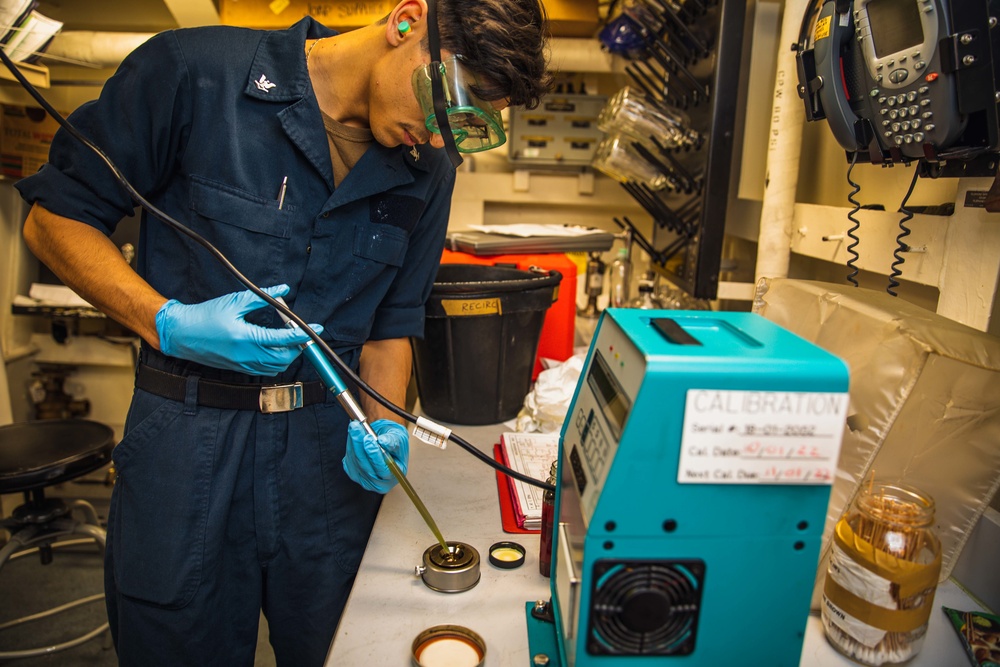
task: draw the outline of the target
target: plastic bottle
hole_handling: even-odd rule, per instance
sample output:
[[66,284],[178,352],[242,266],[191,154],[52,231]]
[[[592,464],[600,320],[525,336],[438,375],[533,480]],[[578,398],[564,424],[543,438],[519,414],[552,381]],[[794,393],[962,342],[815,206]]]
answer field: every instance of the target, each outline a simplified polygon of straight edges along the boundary
[[834,647],[854,661],[873,666],[902,663],[911,659],[919,652],[926,634],[941,566],[941,546],[934,529],[934,500],[919,490],[901,485],[874,482],[862,489],[854,508],[836,524],[821,608],[822,621],[827,638]]
[[604,276],[606,265],[599,252],[591,252],[588,259],[585,280],[585,294],[587,298],[587,306],[577,311],[578,315],[585,318],[596,318],[601,314],[597,302],[603,291],[604,285]]
[[609,269],[609,307],[628,307],[630,296],[631,262],[629,257],[630,253],[628,247],[623,247],[618,250],[618,255],[612,262]]

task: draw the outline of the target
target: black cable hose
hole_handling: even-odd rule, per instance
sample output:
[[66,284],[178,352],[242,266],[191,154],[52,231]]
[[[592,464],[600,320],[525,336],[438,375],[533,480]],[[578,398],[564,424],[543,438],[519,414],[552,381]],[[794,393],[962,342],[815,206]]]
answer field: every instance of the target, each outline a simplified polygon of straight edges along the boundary
[[[244,275],[213,245],[206,239],[156,207],[137,191],[103,150],[84,135],[55,109],[49,103],[25,77],[1,47],[0,60],[35,101],[71,135],[98,155],[130,196],[151,215],[179,233],[183,234],[208,250],[210,254],[246,288],[292,320],[312,339],[345,376],[378,403],[394,414],[412,423],[416,423],[417,417],[397,406],[377,392],[358,376],[309,325],[284,304],[266,293]],[[515,479],[545,490],[555,490],[554,486],[535,479],[504,466],[452,432],[448,438],[495,469]]]
[[860,242],[857,232],[860,227],[860,222],[856,215],[861,208],[860,204],[855,198],[861,189],[859,184],[852,180],[852,172],[857,162],[858,154],[856,150],[852,155],[851,161],[847,171],[847,181],[853,188],[847,199],[853,206],[847,217],[853,224],[846,234],[853,241],[845,248],[851,256],[846,265],[853,271],[847,275],[847,280],[855,286],[860,286],[856,277],[860,271],[855,264],[859,259],[859,254],[855,249]]
[[913,218],[913,213],[907,209],[907,203],[913,191],[919,175],[920,168],[918,162],[914,169],[913,175],[908,189],[900,205],[900,211],[904,214],[899,222],[900,232],[896,238],[897,246],[893,253],[894,260],[891,265],[891,270],[887,292],[893,296],[898,296],[895,290],[901,284],[895,279],[902,274],[901,266],[905,260],[903,254],[908,250],[908,246],[903,240],[912,232],[905,224]]

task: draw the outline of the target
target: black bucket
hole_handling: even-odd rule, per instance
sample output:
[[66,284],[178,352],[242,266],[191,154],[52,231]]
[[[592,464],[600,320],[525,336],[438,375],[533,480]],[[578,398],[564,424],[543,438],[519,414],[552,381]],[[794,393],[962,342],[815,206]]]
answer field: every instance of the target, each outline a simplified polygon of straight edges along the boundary
[[439,269],[426,309],[425,335],[423,339],[412,339],[416,383],[423,413],[433,419],[455,424],[472,425],[493,424],[511,419],[517,415],[530,388],[533,367],[546,311],[557,298],[561,275],[558,271],[525,271],[512,268],[467,264],[442,264]]

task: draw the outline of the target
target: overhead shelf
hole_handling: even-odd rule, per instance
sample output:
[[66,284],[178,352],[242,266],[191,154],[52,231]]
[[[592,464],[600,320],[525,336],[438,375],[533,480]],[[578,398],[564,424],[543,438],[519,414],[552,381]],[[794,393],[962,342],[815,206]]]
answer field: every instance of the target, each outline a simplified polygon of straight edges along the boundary
[[[42,88],[46,89],[50,87],[50,75],[49,70],[46,66],[24,63],[16,63],[19,70],[30,83],[37,88]],[[0,80],[18,83],[14,75],[4,66],[0,65]]]

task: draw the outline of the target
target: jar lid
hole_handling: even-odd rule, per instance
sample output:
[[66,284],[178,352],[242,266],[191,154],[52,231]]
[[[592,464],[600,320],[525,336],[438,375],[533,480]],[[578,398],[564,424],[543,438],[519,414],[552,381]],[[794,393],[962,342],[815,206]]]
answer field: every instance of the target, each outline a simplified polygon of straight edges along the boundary
[[483,667],[486,654],[486,645],[482,637],[470,629],[463,626],[449,624],[434,626],[423,631],[414,640],[411,647],[411,664],[415,667]]
[[494,566],[503,569],[514,569],[523,565],[525,557],[525,548],[521,545],[515,542],[509,541],[500,541],[490,546],[489,551],[489,562]]

